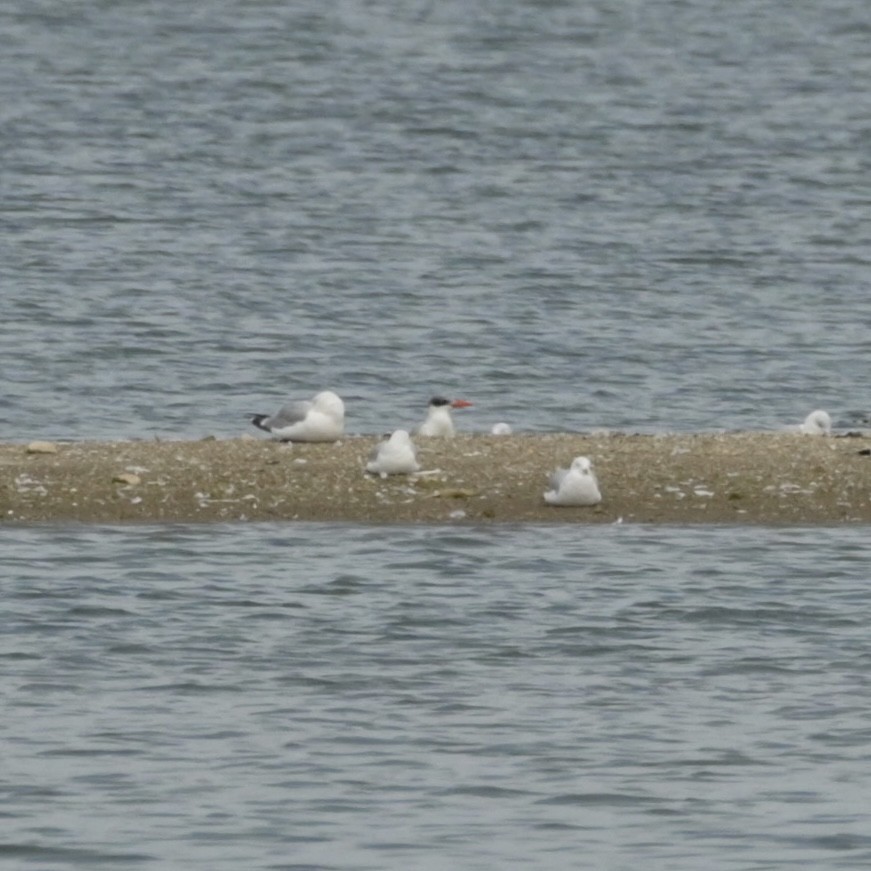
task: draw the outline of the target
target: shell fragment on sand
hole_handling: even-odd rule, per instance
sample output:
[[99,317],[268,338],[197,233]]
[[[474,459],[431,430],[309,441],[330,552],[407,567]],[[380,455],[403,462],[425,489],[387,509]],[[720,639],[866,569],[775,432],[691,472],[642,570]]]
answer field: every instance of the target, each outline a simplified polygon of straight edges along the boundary
[[114,483],[118,483],[130,486],[135,486],[141,484],[141,479],[137,474],[124,472],[113,476],[112,481]]

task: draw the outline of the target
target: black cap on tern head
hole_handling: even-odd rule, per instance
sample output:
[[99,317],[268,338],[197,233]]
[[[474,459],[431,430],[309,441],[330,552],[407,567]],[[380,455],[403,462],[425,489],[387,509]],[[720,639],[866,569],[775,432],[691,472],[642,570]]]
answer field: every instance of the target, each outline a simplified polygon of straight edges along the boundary
[[446,406],[452,404],[450,400],[440,396],[436,396],[431,398],[428,404],[435,407]]

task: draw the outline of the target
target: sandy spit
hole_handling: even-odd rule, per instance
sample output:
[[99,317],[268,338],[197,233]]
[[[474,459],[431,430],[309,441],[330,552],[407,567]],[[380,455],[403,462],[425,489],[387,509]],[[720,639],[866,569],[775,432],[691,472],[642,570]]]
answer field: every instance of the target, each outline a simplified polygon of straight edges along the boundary
[[[363,472],[376,437],[348,437],[338,444],[288,445],[250,438],[96,443],[66,443],[0,444],[0,522],[205,522],[294,520],[364,523],[449,523],[532,522],[555,523],[645,523],[830,524],[871,522],[871,457],[858,452],[871,446],[871,438],[837,438],[768,433],[672,435],[574,434],[494,436],[462,435],[452,440],[418,440],[426,476],[381,478]],[[594,508],[556,508],[542,501],[550,471],[582,454],[591,458],[598,474],[604,502]]]

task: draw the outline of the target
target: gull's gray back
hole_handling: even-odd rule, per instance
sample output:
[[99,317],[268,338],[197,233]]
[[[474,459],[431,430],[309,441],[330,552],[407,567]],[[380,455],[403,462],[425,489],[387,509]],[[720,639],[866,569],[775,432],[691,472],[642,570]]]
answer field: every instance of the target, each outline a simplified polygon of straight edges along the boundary
[[282,428],[293,425],[301,421],[305,418],[312,406],[312,401],[301,400],[286,404],[274,415],[263,422],[268,426],[274,428]]
[[553,490],[559,490],[562,483],[565,478],[569,473],[569,469],[565,468],[559,468],[553,472],[550,478],[550,485]]

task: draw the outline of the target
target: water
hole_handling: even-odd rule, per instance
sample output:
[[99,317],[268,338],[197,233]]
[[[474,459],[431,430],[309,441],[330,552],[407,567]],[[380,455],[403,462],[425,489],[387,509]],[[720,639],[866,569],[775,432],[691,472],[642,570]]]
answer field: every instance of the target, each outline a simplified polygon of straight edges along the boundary
[[[250,428],[244,416],[329,386],[345,396],[352,433],[413,424],[434,392],[474,400],[460,426],[477,431],[506,419],[519,431],[765,429],[799,421],[821,406],[844,428],[869,411],[862,378],[868,355],[870,9],[861,0],[577,2],[216,0],[205,4],[8,0],[0,11],[0,440],[237,436]],[[390,528],[237,526],[0,529],[3,666],[0,864],[7,868],[415,869],[524,867],[622,869],[868,868],[868,547],[862,529]]]
[[807,530],[630,528],[398,528],[382,530],[330,526],[246,526],[22,529],[4,534],[3,749],[4,867],[424,869],[513,867],[674,869],[814,867],[866,869],[871,858],[868,747],[871,708],[869,546],[861,530],[828,530],[809,552]]
[[203,4],[10,0],[0,11],[0,161],[3,188],[0,243],[0,439],[238,435],[249,427],[243,416],[331,386],[348,399],[349,428],[363,433],[414,422],[432,393],[467,396],[477,405],[463,420],[470,430],[507,418],[520,430],[559,430],[598,427],[638,430],[761,429],[799,421],[814,407],[825,407],[842,427],[869,406],[860,384],[868,355],[869,133],[871,12],[865,2],[714,2],[496,2],[216,0]]

